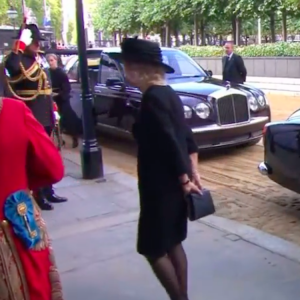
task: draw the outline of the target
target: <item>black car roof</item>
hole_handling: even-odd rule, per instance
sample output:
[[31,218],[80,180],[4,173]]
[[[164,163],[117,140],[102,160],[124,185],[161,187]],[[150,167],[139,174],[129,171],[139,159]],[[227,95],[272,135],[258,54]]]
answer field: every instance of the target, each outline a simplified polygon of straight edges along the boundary
[[[102,48],[90,48],[86,49],[88,55],[91,54],[101,54],[102,52],[107,53],[120,53],[121,51],[120,47],[104,47]],[[45,54],[67,55],[69,56],[74,55],[78,55],[78,50],[76,49],[46,49]],[[163,47],[160,49],[165,50],[169,50],[178,51],[177,49],[171,48]]]

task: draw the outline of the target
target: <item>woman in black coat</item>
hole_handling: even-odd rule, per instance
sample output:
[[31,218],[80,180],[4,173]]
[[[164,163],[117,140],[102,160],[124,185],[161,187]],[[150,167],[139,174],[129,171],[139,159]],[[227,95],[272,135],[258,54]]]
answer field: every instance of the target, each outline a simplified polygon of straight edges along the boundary
[[72,147],[75,148],[78,146],[78,137],[82,132],[82,123],[80,119],[72,108],[70,102],[71,85],[70,85],[68,77],[62,68],[58,67],[58,57],[54,54],[47,54],[47,60],[50,66],[50,72],[51,80],[53,91],[55,96],[53,98],[57,105],[59,113],[61,117],[61,123],[60,123],[62,131],[63,131],[72,136]]
[[201,187],[198,172],[197,174],[198,151],[190,128],[186,125],[182,103],[179,97],[165,81],[165,73],[175,72],[172,68],[162,62],[162,55],[158,44],[149,41],[129,38],[124,40],[121,46],[125,72],[128,82],[140,89],[143,94],[140,111],[136,122],[133,127],[133,133],[138,145],[138,180],[140,199],[140,215],[138,227],[138,235],[137,248],[138,252],[146,257],[154,272],[172,300],[188,300],[187,283],[187,260],[182,244],[187,236],[187,206],[185,198],[185,194],[193,192],[200,192]]

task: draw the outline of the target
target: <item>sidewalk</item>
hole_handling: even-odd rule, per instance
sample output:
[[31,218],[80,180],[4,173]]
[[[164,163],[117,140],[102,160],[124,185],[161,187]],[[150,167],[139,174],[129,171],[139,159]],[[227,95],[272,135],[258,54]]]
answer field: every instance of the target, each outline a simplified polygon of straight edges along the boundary
[[[300,78],[286,78],[266,77],[247,77],[247,84],[252,85],[256,87],[265,91],[265,93],[270,94],[281,94],[291,96],[300,96]],[[213,77],[220,79],[223,77],[220,75],[214,75]]]
[[[43,213],[49,228],[62,277],[66,300],[155,300],[167,300],[166,295],[155,279],[143,258],[135,252],[136,229],[138,216],[138,197],[135,178],[107,166],[105,167],[106,181],[84,181],[80,179],[80,168],[78,164],[78,153],[65,151],[66,176],[56,187],[58,194],[69,198],[69,202],[55,206],[55,211]],[[189,224],[189,236],[185,245],[189,257],[190,289],[191,300],[207,299],[212,300],[263,300],[267,299],[278,300],[298,300],[300,292],[300,249],[290,243],[248,227],[216,217]],[[279,252],[279,255],[263,248],[261,242],[274,252]]]

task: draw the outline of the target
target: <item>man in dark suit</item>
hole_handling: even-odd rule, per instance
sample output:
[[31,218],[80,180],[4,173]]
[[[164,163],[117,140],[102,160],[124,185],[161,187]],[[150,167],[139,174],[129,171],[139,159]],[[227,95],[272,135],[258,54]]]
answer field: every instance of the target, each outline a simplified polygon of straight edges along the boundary
[[246,80],[247,71],[244,64],[243,60],[241,56],[234,53],[233,50],[233,43],[231,42],[226,42],[224,47],[226,55],[222,58],[222,62],[223,78],[224,81],[228,81],[236,83],[244,83]]

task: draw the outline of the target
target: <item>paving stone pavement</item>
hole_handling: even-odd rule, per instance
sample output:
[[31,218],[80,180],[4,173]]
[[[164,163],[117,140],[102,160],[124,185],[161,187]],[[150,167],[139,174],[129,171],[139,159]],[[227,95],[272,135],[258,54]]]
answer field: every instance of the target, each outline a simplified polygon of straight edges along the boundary
[[[138,216],[138,197],[135,180],[130,176],[108,167],[105,168],[106,182],[90,181],[84,181],[80,179],[80,167],[66,159],[65,164],[67,170],[66,177],[56,186],[57,194],[69,197],[69,202],[57,205],[54,211],[44,213],[53,242],[58,265],[61,273],[66,300],[97,300],[101,299],[110,300],[150,300],[154,299],[167,300],[165,293],[157,282],[143,258],[135,252],[137,218]],[[246,241],[238,235],[217,229],[200,222],[189,223],[189,236],[185,244],[189,260],[190,300],[263,300],[267,299],[278,300],[298,300],[300,293],[300,264],[296,262],[262,248]]]

